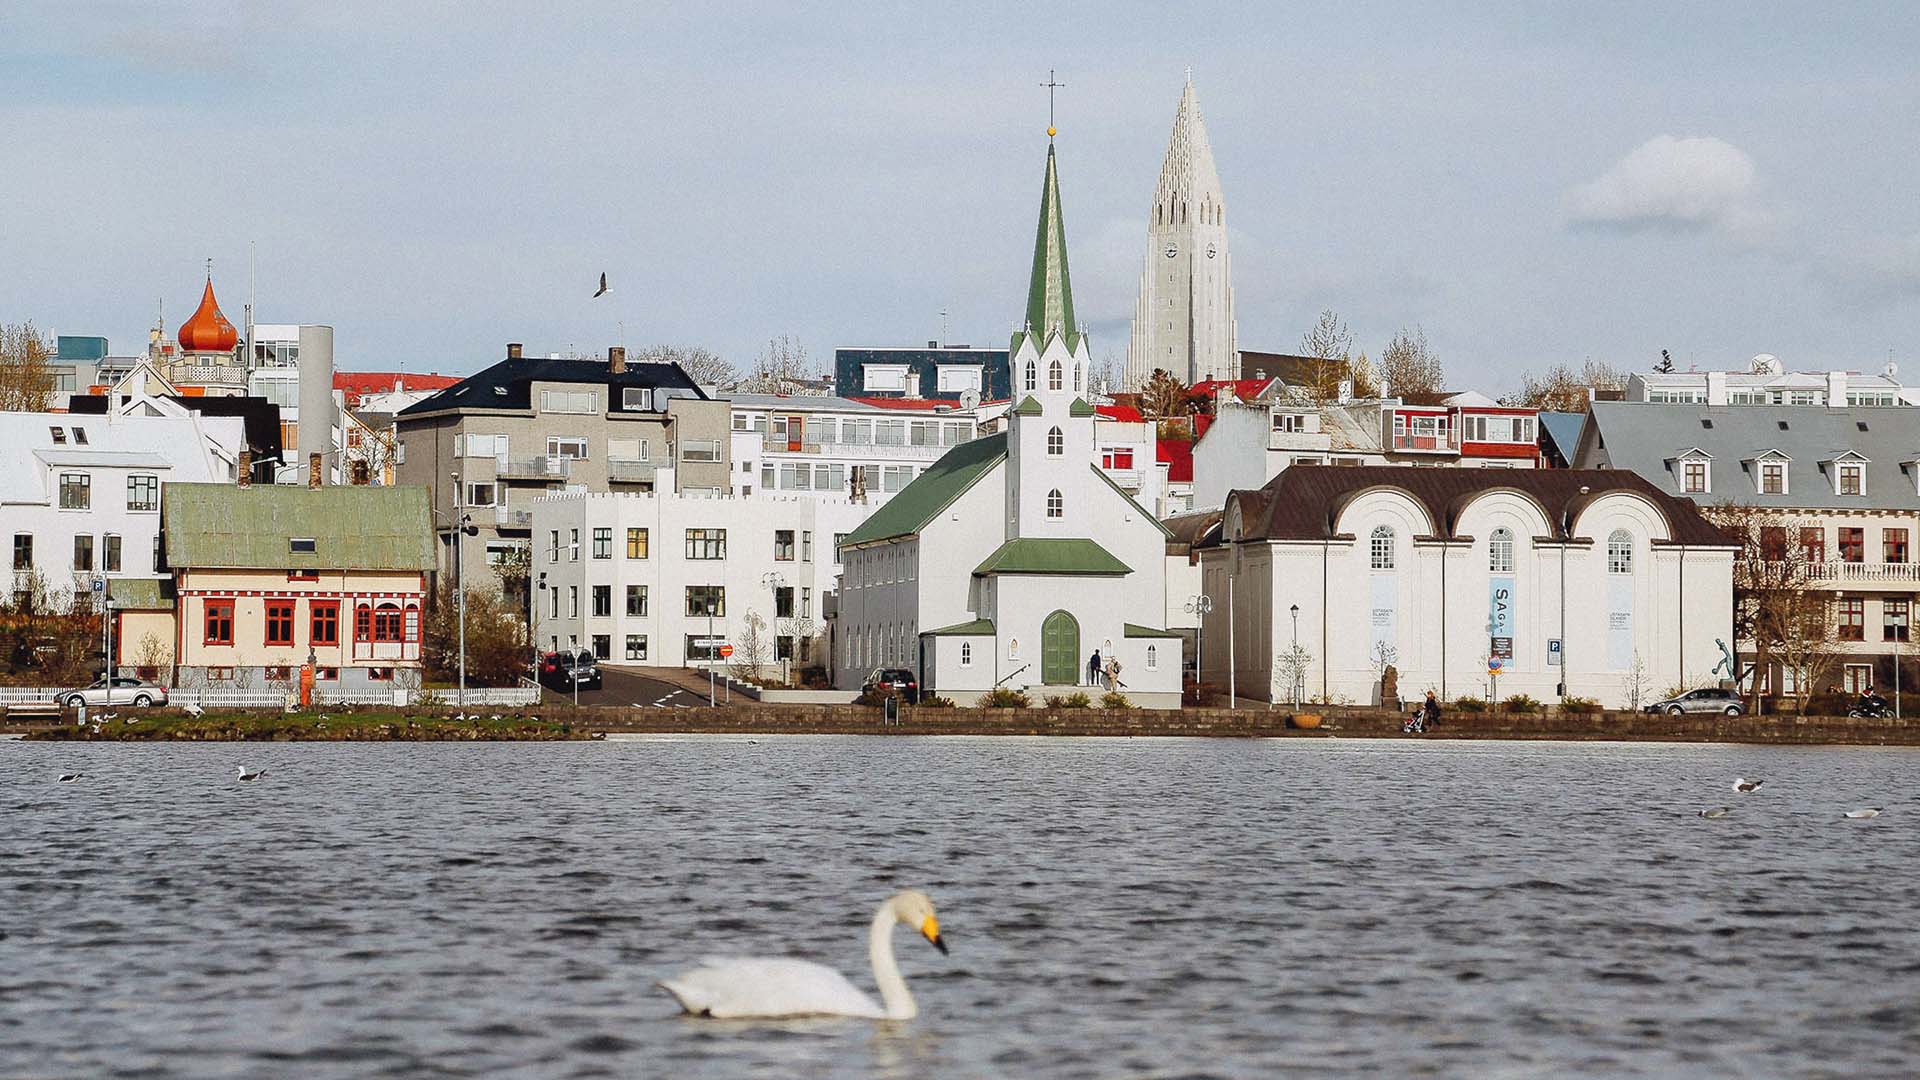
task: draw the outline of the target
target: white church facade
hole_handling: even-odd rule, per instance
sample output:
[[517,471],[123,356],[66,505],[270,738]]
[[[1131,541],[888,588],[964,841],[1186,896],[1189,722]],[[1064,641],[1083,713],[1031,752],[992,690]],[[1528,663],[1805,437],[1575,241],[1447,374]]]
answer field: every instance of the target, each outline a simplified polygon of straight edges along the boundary
[[1180,704],[1183,638],[1155,624],[1165,615],[1167,530],[1101,471],[1095,436],[1095,410],[1087,401],[1091,355],[1086,337],[1074,318],[1055,157],[1050,144],[1025,323],[1010,345],[1014,400],[1003,431],[953,448],[841,542],[843,576],[833,634],[836,686],[856,690],[874,668],[901,667],[916,671],[922,689],[968,706],[999,686],[1039,697],[1084,691],[1097,700],[1106,687],[1090,674],[1090,660],[1118,661],[1118,690],[1137,706],[1173,708]]
[[1239,377],[1225,204],[1215,163],[1190,73],[1179,104],[1148,221],[1147,248],[1123,377],[1128,388],[1141,388],[1155,369],[1166,370],[1186,386],[1208,380],[1231,380]]

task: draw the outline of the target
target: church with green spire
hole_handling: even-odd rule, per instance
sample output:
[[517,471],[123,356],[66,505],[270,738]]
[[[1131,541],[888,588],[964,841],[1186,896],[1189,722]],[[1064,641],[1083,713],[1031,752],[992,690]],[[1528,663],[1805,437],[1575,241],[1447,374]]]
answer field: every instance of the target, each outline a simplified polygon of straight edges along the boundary
[[1002,431],[956,447],[897,494],[840,544],[843,574],[832,638],[836,686],[856,690],[878,668],[912,670],[921,689],[967,707],[997,687],[1021,691],[1033,699],[1084,692],[1096,701],[1111,688],[1136,705],[1174,708],[1180,703],[1183,638],[1158,626],[1167,610],[1166,529],[1098,468],[1089,341],[1075,320],[1056,150],[1049,141],[1024,318],[1010,344],[1013,400]]

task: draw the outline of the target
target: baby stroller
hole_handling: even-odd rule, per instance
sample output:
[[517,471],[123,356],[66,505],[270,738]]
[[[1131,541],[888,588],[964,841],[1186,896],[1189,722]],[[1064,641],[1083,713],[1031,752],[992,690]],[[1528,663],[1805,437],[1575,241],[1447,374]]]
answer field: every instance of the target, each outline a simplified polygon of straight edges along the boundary
[[1427,729],[1426,711],[1423,704],[1415,708],[1403,724],[1403,733],[1425,733]]

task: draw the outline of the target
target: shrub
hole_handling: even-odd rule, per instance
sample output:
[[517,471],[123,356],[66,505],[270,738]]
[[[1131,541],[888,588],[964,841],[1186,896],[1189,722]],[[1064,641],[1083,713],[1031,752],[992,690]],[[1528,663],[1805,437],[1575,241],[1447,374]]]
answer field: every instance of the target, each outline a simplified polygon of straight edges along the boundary
[[928,694],[921,697],[917,703],[917,707],[924,708],[947,709],[956,708],[955,704],[951,699],[934,694]]
[[882,684],[866,688],[855,701],[856,705],[876,707],[883,707],[887,698],[895,696],[897,692],[892,686]]
[[1082,691],[1077,691],[1071,694],[1063,696],[1051,695],[1045,698],[1045,703],[1048,708],[1059,709],[1084,709],[1092,707],[1092,701],[1088,694]]
[[976,706],[982,708],[1022,709],[1031,708],[1031,701],[1026,694],[1006,687],[998,687],[977,699]]
[[1475,697],[1459,697],[1453,702],[1452,708],[1457,711],[1465,713],[1483,713],[1487,711],[1487,704],[1485,700]]
[[1578,697],[1567,697],[1562,699],[1561,707],[1564,712],[1575,714],[1589,714],[1598,713],[1602,710],[1597,700],[1592,698]]
[[1857,698],[1838,694],[1818,693],[1807,696],[1804,703],[1804,710],[1807,715],[1828,716],[1845,716],[1850,708],[1857,704]]
[[1101,708],[1111,710],[1132,708],[1131,704],[1124,694],[1117,691],[1107,691],[1100,700]]
[[1184,704],[1194,706],[1203,706],[1215,704],[1221,695],[1220,689],[1216,685],[1190,680],[1184,682],[1182,698]]
[[1538,713],[1540,709],[1540,703],[1526,694],[1517,694],[1509,697],[1502,704],[1503,708],[1510,712],[1526,714]]

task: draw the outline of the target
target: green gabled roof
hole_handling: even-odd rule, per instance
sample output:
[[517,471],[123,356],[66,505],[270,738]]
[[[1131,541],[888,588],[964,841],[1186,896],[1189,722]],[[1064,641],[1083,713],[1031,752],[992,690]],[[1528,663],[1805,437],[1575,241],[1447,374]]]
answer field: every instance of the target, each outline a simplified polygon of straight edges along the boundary
[[[426,487],[332,486],[317,488],[277,485],[169,484],[163,490],[162,514],[167,564],[175,570],[207,568],[430,571],[436,567],[436,555],[428,508]],[[293,538],[314,540],[313,553],[295,553],[290,549]]]
[[876,511],[841,543],[844,548],[917,533],[1007,455],[1006,434],[1002,432],[955,446]]
[[1098,466],[1090,465],[1091,470],[1112,489],[1131,504],[1166,537],[1172,539],[1174,535],[1165,524],[1139,506],[1138,502],[1115,482],[1102,470]]
[[1128,638],[1173,638],[1182,636],[1176,632],[1148,627],[1130,623],[1123,623],[1124,636]]
[[1048,149],[1042,201],[1037,230],[1024,329],[1014,334],[1010,351],[1017,351],[1023,338],[1031,333],[1037,350],[1042,351],[1054,335],[1062,335],[1069,352],[1076,350],[1080,336],[1074,314],[1054,147],[1050,141]]
[[923,632],[921,636],[992,636],[995,632],[994,622],[989,619],[976,619],[970,621]]
[[1034,396],[1029,395],[1022,400],[1017,407],[1012,410],[1014,415],[1025,416],[1040,416],[1043,412],[1043,408]]
[[1070,407],[1070,417],[1091,417],[1096,415],[1096,410],[1082,398],[1076,397]]
[[176,588],[171,578],[118,578],[109,580],[107,590],[109,599],[114,608],[122,610],[170,610],[175,606]]
[[1082,538],[1029,538],[1007,540],[973,571],[975,575],[1011,574],[1126,575],[1132,570],[1094,540]]

